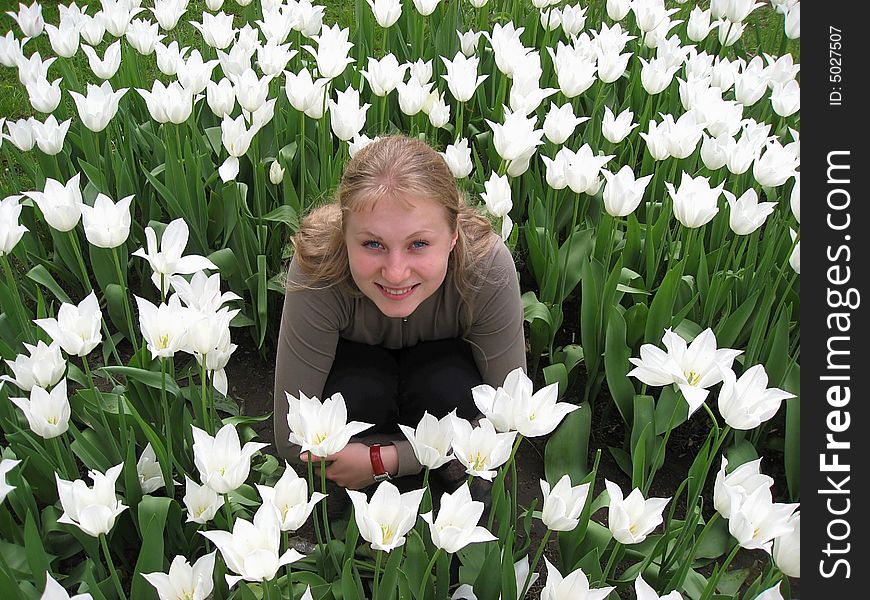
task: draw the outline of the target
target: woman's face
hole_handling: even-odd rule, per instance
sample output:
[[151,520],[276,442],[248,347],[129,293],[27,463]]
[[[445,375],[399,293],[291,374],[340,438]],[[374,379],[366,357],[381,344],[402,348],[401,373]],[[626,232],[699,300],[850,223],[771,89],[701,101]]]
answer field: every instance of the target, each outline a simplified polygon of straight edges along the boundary
[[439,288],[445,278],[450,253],[456,243],[457,233],[450,228],[445,209],[434,201],[426,198],[412,198],[405,201],[387,197],[378,201],[371,211],[348,211],[345,216],[345,238],[351,274],[358,288],[388,317],[406,317]]

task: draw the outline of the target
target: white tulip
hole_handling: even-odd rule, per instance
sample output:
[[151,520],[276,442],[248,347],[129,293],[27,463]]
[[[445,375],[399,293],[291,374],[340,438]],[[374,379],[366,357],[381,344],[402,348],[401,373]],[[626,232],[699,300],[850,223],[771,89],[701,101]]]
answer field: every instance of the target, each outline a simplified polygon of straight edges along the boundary
[[445,148],[444,152],[440,153],[445,160],[452,173],[455,178],[459,179],[467,177],[473,168],[473,164],[471,158],[471,149],[469,146],[467,138],[463,138],[454,144],[449,145]]
[[233,15],[220,12],[214,15],[204,12],[202,15],[202,22],[196,22],[192,21],[189,23],[202,34],[203,41],[209,46],[213,48],[222,50],[228,47],[235,39],[236,31],[233,25]]
[[70,356],[87,356],[102,340],[100,329],[102,316],[95,293],[93,291],[77,305],[62,303],[57,313],[57,318],[37,319],[33,322],[41,328]]
[[39,36],[43,31],[45,25],[42,13],[42,5],[35,1],[28,7],[23,3],[19,3],[19,10],[16,12],[7,10],[6,14],[12,17],[18,25],[21,31],[26,38],[33,38]]
[[430,469],[436,469],[453,459],[450,449],[453,435],[452,419],[455,415],[455,410],[439,420],[426,411],[415,429],[404,425],[398,426],[411,445],[418,461],[424,466]]
[[366,0],[373,12],[376,21],[379,26],[383,28],[388,28],[395,24],[401,15],[402,9],[402,5],[400,0]]
[[45,588],[40,600],[93,600],[93,596],[89,593],[77,594],[72,596],[52,577],[50,573],[46,572],[46,581]]
[[457,32],[460,40],[460,46],[463,53],[464,54],[469,57],[475,55],[481,33],[483,32],[470,30],[464,33]]
[[160,600],[204,600],[209,597],[213,589],[213,575],[216,550],[201,557],[191,566],[184,556],[175,556],[166,575],[161,572],[145,573],[141,574],[157,591]]
[[695,228],[700,227],[709,222],[719,212],[718,198],[722,191],[724,183],[712,189],[709,184],[709,179],[701,176],[694,178],[683,172],[679,188],[677,189],[669,182],[664,183],[673,201],[673,208],[675,217],[684,227]]
[[730,370],[723,372],[723,385],[718,398],[718,407],[726,423],[736,430],[752,430],[772,418],[778,410],[783,400],[794,398],[794,394],[777,388],[767,388],[768,377],[763,365],[759,364],[747,369],[739,378]]
[[422,513],[421,518],[428,523],[432,542],[436,547],[453,554],[470,544],[494,541],[499,539],[478,523],[484,511],[484,503],[472,499],[468,483],[464,482],[459,488],[452,493],[446,493],[442,494],[437,518],[433,517],[433,512]]
[[389,552],[405,543],[405,536],[415,524],[420,504],[425,490],[421,489],[402,493],[390,481],[382,481],[368,502],[365,493],[351,490],[347,490],[354,507],[354,517],[361,537],[370,543],[373,549]]
[[127,508],[115,496],[115,485],[123,467],[122,463],[107,470],[105,474],[92,469],[88,474],[94,485],[89,488],[83,480],[70,481],[62,480],[55,474],[59,498],[64,512],[57,522],[74,525],[90,536],[97,537],[102,534],[107,534],[112,528],[118,515]]
[[794,216],[798,223],[800,223],[800,173],[796,173],[794,177],[796,179],[790,195],[790,207]]
[[[8,134],[2,134],[2,138],[9,140],[16,148],[22,152],[29,152],[35,144],[35,140],[32,123],[36,120],[31,117],[27,119],[19,119],[15,121],[5,121]],[[0,120],[0,127],[1,129],[4,121]]]
[[331,98],[327,100],[329,108],[332,131],[341,141],[349,141],[363,129],[365,125],[366,114],[371,105],[367,103],[360,105],[360,92],[349,86],[345,91],[337,91],[337,98],[334,102]]
[[615,117],[609,107],[605,106],[605,114],[602,121],[601,130],[605,138],[612,143],[617,144],[624,140],[629,134],[638,124],[633,122],[634,113],[628,108],[624,109],[619,115]]
[[324,458],[340,451],[346,446],[351,437],[373,426],[372,424],[355,421],[347,422],[347,412],[345,400],[339,392],[321,402],[317,397],[310,398],[300,391],[298,399],[285,392],[289,405],[287,419],[290,431],[289,442],[301,446],[302,452],[308,452],[318,457]]
[[[793,270],[798,274],[800,274],[800,241],[798,240],[789,258],[789,263]],[[790,228],[790,235],[793,243],[797,235],[795,231]]]
[[774,539],[772,552],[772,556],[778,568],[787,576],[798,578],[800,577],[800,554],[801,514],[799,510],[793,513],[789,519],[788,523],[793,528],[791,532],[781,535]]
[[663,521],[662,513],[670,498],[644,498],[639,488],[634,488],[630,494],[624,498],[621,488],[616,484],[605,479],[606,488],[609,496],[608,513],[608,527],[616,540],[621,543],[628,545],[640,543]]
[[625,165],[615,175],[603,169],[602,174],[606,181],[603,196],[605,209],[612,217],[624,217],[634,212],[641,202],[646,188],[652,178],[652,174],[636,179],[630,166]]
[[227,78],[223,78],[218,82],[208,81],[206,91],[206,99],[209,106],[214,115],[222,119],[233,112],[235,105],[235,90],[231,81]]
[[18,354],[14,361],[9,360],[5,361],[13,373],[14,378],[7,375],[0,375],[0,380],[11,382],[24,392],[30,392],[32,388],[36,386],[46,389],[50,388],[60,381],[66,369],[66,362],[62,357],[60,345],[54,342],[47,346],[43,341],[39,340],[35,346],[25,343],[24,346],[29,355]]
[[251,458],[255,453],[269,444],[254,442],[248,442],[242,446],[236,428],[230,424],[225,424],[214,437],[192,425],[194,461],[202,481],[218,493],[226,493],[234,490],[243,484],[249,475]]
[[728,519],[729,533],[737,540],[741,547],[749,550],[762,549],[771,555],[774,538],[793,532],[794,524],[789,520],[798,505],[773,502],[769,488],[760,488],[745,496],[730,488],[725,489],[732,496],[731,505],[731,513]]
[[[6,480],[6,475],[16,466],[22,461],[4,458],[0,462],[0,504],[4,501],[6,496],[16,487],[8,484]],[[2,387],[3,383],[0,383],[0,387]]]
[[185,348],[190,309],[181,306],[180,300],[176,294],[169,298],[168,303],[161,303],[158,307],[145,299],[135,296],[138,308],[140,329],[152,358],[164,358],[173,357],[175,353]]
[[128,42],[138,53],[144,56],[150,55],[154,53],[156,44],[162,40],[165,36],[158,33],[158,23],[149,21],[144,19],[134,19],[130,23],[125,35]]
[[26,88],[31,106],[36,110],[43,113],[50,113],[54,111],[59,104],[61,99],[60,78],[50,82],[46,79],[38,78],[35,80],[27,83]]
[[333,79],[343,73],[348,64],[355,60],[347,55],[354,44],[348,41],[349,29],[341,29],[338,24],[331,27],[322,28],[320,34],[311,37],[317,42],[317,51],[311,45],[303,46],[315,59],[319,76],[328,80]]
[[200,524],[204,524],[214,518],[218,510],[220,509],[224,502],[223,498],[216,492],[207,485],[199,486],[185,474],[186,488],[186,492],[182,500],[188,512],[188,516],[186,522],[194,522]]
[[578,117],[574,115],[573,108],[569,102],[558,108],[555,103],[551,103],[551,107],[545,118],[543,125],[544,134],[551,143],[558,144],[563,144],[574,132],[576,126],[588,120],[588,117]]
[[108,81],[104,81],[99,87],[88,83],[86,96],[73,91],[68,92],[75,102],[80,117],[84,125],[93,132],[99,132],[105,129],[118,110],[119,102],[128,89],[124,88],[114,91]]
[[645,581],[641,575],[639,575],[635,581],[635,589],[637,596],[637,600],[683,600],[683,597],[680,592],[675,590],[665,595],[660,597],[650,585]]
[[474,429],[468,421],[454,416],[452,423],[454,430],[453,443],[452,441],[454,455],[466,468],[466,473],[491,481],[496,474],[495,469],[508,461],[517,432],[497,433],[491,421],[485,418],[480,420],[479,426]]
[[309,118],[316,119],[322,118],[327,104],[326,97],[329,80],[324,78],[313,80],[308,70],[304,68],[297,75],[290,72],[285,73],[286,84],[285,92],[292,106],[297,110],[306,114]]
[[10,397],[10,401],[21,409],[27,419],[31,431],[44,439],[54,438],[65,433],[68,429],[71,410],[67,394],[67,385],[65,377],[59,381],[50,392],[38,386],[34,386],[30,391],[30,398]]
[[442,77],[447,81],[450,92],[458,102],[466,102],[471,99],[478,86],[487,79],[488,75],[477,75],[479,60],[476,56],[469,58],[461,52],[457,52],[452,61],[441,56],[447,71]]
[[86,44],[82,44],[81,47],[88,59],[90,68],[97,77],[104,80],[112,78],[117,72],[120,66],[121,60],[121,49],[120,40],[118,40],[107,47],[102,58],[97,55],[96,50],[92,47]]
[[256,486],[264,502],[274,506],[278,514],[281,531],[295,531],[302,527],[310,515],[316,504],[327,496],[319,492],[312,492],[310,499],[308,493],[308,482],[303,478],[299,477],[290,465],[285,462],[285,469],[280,479],[271,487],[260,485]]
[[143,450],[137,462],[136,467],[142,494],[148,494],[165,486],[165,482],[163,474],[155,452],[149,442]]
[[541,600],[603,600],[616,588],[608,587],[590,589],[590,583],[588,578],[581,568],[578,568],[563,578],[558,569],[545,557],[544,559],[547,567],[547,579],[545,587],[541,592]]
[[214,59],[204,62],[199,51],[194,49],[184,63],[183,66],[179,66],[177,74],[179,83],[186,89],[195,95],[200,93],[205,90],[210,80],[213,69],[219,63],[218,59]]
[[232,532],[222,531],[200,531],[199,533],[213,542],[219,550],[229,570],[240,575],[235,576],[226,574],[226,581],[231,588],[240,581],[264,582],[275,578],[279,570],[283,566],[303,558],[301,554],[292,548],[280,555],[281,532],[276,511],[272,505],[266,504],[260,507],[255,514],[252,523],[239,517],[233,524]]
[[129,236],[132,218],[130,212],[130,206],[133,196],[127,196],[114,204],[110,198],[99,192],[92,207],[82,203],[82,219],[86,237],[89,243],[101,248],[114,248],[123,244]]
[[726,457],[722,455],[721,466],[716,476],[714,486],[713,504],[716,511],[726,518],[730,518],[732,510],[732,500],[750,495],[760,488],[769,490],[775,481],[760,471],[761,458],[744,463],[727,473],[728,461]]
[[589,483],[572,486],[569,475],[564,474],[552,489],[546,480],[540,480],[543,497],[543,505],[541,513],[541,520],[550,531],[573,531],[579,523],[579,519],[587,500],[590,487]]
[[748,188],[738,200],[730,191],[722,190],[730,207],[729,224],[733,232],[738,235],[747,235],[755,231],[762,226],[769,215],[773,213],[777,205],[777,202],[759,202],[757,192],[752,188]]

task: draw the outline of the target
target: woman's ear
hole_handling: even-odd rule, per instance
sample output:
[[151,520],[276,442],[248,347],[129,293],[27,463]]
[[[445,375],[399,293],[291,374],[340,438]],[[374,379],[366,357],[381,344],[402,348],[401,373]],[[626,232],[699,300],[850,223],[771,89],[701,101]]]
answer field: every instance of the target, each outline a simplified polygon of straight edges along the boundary
[[458,227],[457,230],[454,232],[453,237],[451,243],[451,251],[452,251],[456,244],[458,240]]

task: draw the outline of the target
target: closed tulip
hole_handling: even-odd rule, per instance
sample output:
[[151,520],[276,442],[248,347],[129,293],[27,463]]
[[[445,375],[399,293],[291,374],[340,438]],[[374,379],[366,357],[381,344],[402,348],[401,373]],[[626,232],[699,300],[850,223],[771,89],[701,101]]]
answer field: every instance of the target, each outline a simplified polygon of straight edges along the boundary
[[708,36],[713,27],[711,23],[711,14],[709,9],[706,10],[699,6],[695,6],[692,10],[689,16],[687,27],[687,35],[690,40],[694,42],[701,42]]
[[269,176],[270,182],[274,185],[280,185],[284,178],[285,170],[277,160],[272,162],[269,171]]
[[154,7],[150,9],[161,29],[168,32],[173,30],[184,13],[187,9],[187,0],[155,0]]
[[119,69],[121,61],[121,54],[120,39],[106,48],[102,59],[100,58],[95,49],[87,44],[82,44],[82,49],[88,59],[90,68],[97,77],[104,80],[107,80],[113,77]]
[[185,474],[186,488],[186,492],[182,500],[187,510],[188,516],[185,522],[194,522],[200,524],[204,524],[213,519],[217,512],[224,503],[223,498],[216,492],[207,485],[200,486]]
[[300,446],[303,452],[309,452],[318,457],[324,458],[340,451],[347,445],[351,437],[370,428],[372,424],[355,421],[347,422],[347,410],[345,400],[339,392],[321,402],[317,397],[310,398],[300,391],[298,399],[285,392],[289,405],[287,417],[290,432],[289,441]]
[[192,21],[189,23],[201,33],[203,41],[209,46],[213,48],[222,50],[228,47],[235,39],[236,31],[233,26],[233,15],[222,12],[215,14],[211,14],[203,12],[201,22]]
[[472,499],[468,483],[464,482],[454,493],[444,493],[441,498],[437,518],[433,517],[433,512],[422,514],[421,518],[428,523],[432,542],[436,547],[453,554],[470,544],[494,541],[498,539],[484,527],[477,525],[484,511],[484,503]]
[[453,434],[452,420],[455,415],[455,410],[439,420],[426,411],[415,429],[404,425],[398,426],[411,445],[418,461],[424,466],[430,469],[435,469],[449,462],[453,457],[450,451]]
[[107,470],[105,474],[92,469],[88,474],[93,483],[91,488],[82,480],[70,481],[62,480],[55,474],[59,498],[64,512],[56,522],[74,525],[90,536],[97,537],[102,534],[107,534],[112,528],[118,515],[128,507],[118,500],[115,493],[115,485],[123,467],[122,463]]
[[310,515],[316,504],[327,496],[319,492],[312,492],[309,500],[308,483],[304,478],[299,477],[290,465],[285,462],[285,471],[273,487],[261,485],[256,486],[264,503],[271,504],[277,511],[281,531],[295,531],[302,527]]
[[134,196],[127,196],[114,204],[110,198],[99,192],[92,207],[82,203],[82,219],[86,237],[89,243],[101,248],[115,248],[125,243],[130,233],[131,222],[130,205]]
[[565,173],[567,168],[575,153],[563,146],[557,153],[555,157],[551,159],[545,156],[541,157],[546,169],[545,178],[548,185],[555,190],[560,190],[566,188],[568,184]]
[[[798,240],[789,258],[789,264],[796,273],[800,275],[800,241]],[[790,228],[790,235],[793,243],[797,235],[795,231]]]
[[314,80],[308,70],[304,68],[297,74],[290,72],[285,73],[286,84],[285,92],[292,106],[312,119],[319,119],[323,116],[326,106],[326,93],[329,80],[325,78]]
[[450,108],[444,97],[444,92],[441,92],[440,95],[433,91],[429,96],[429,100],[424,105],[423,110],[428,114],[430,123],[434,128],[442,128],[448,123],[450,116]]
[[607,182],[604,189],[603,196],[605,209],[612,217],[623,217],[629,215],[638,207],[643,198],[644,192],[653,175],[649,175],[636,179],[633,172],[629,166],[625,165],[615,175],[603,169],[602,174]]
[[216,550],[200,557],[192,566],[184,556],[174,556],[167,575],[161,572],[142,573],[142,575],[156,590],[160,600],[205,600],[212,593],[214,584],[213,575]]
[[61,347],[53,341],[49,346],[39,339],[36,346],[24,343],[24,347],[28,351],[28,355],[18,354],[14,361],[10,360],[5,361],[15,376],[1,375],[0,380],[11,382],[24,392],[30,392],[33,387],[37,386],[45,389],[49,389],[60,381],[66,369],[66,362],[61,355]]
[[341,74],[350,63],[355,60],[347,55],[354,44],[348,42],[349,29],[341,29],[337,23],[332,27],[323,27],[319,35],[311,36],[317,43],[316,51],[312,46],[303,46],[315,59],[319,76],[331,80]]
[[767,388],[768,377],[763,365],[759,364],[749,368],[738,379],[731,370],[724,373],[723,385],[719,395],[718,403],[719,409],[726,423],[735,429],[744,430],[753,429],[774,416],[779,409],[780,405],[783,400],[795,397],[792,393],[776,388]]
[[15,67],[17,65],[19,81],[24,86],[34,82],[38,79],[47,79],[49,67],[55,62],[56,57],[50,57],[43,61],[39,52],[35,52],[26,58],[23,54],[15,54]]
[[12,17],[18,25],[21,31],[26,38],[33,38],[39,36],[43,31],[45,25],[42,13],[42,6],[35,0],[29,7],[23,3],[19,3],[19,9],[17,12],[13,11],[7,11],[6,14]]
[[784,28],[785,34],[788,39],[800,39],[800,3],[798,2],[787,11],[784,21]]
[[251,458],[258,451],[269,444],[254,442],[248,442],[242,446],[236,428],[230,424],[225,424],[214,437],[192,425],[194,444],[193,443],[194,462],[202,481],[218,493],[226,493],[234,490],[243,484],[249,475]]
[[770,98],[773,109],[776,114],[785,117],[790,116],[800,110],[800,88],[799,83],[795,80],[791,80],[784,84],[780,83],[775,84]]
[[798,509],[790,517],[787,524],[792,526],[792,531],[779,536],[774,539],[772,551],[772,556],[777,567],[783,573],[789,577],[800,578],[800,554],[801,514]]
[[592,193],[597,185],[601,171],[604,165],[612,159],[614,155],[594,155],[588,144],[584,144],[575,154],[569,162],[565,172],[568,185],[574,193]]
[[796,156],[786,149],[776,140],[771,140],[766,145],[763,153],[756,158],[753,165],[753,176],[760,185],[767,187],[778,187],[784,184],[797,173],[801,161]]
[[491,421],[485,418],[480,420],[479,426],[475,428],[466,420],[457,417],[452,420],[454,432],[452,445],[455,457],[465,466],[467,474],[483,478],[490,481],[495,477],[497,468],[508,461],[517,432],[497,433]]
[[52,49],[56,55],[66,58],[70,58],[76,55],[79,48],[80,40],[80,32],[79,27],[68,21],[63,21],[57,26],[50,24],[45,24],[45,31],[48,36]]
[[405,536],[415,524],[420,504],[425,490],[421,489],[402,493],[390,481],[382,481],[368,502],[365,493],[351,490],[347,490],[354,507],[354,517],[361,537],[370,543],[373,549],[389,552],[405,543]]
[[366,0],[372,11],[378,25],[383,28],[389,28],[401,17],[402,7],[400,0]]
[[487,79],[488,75],[477,75],[479,59],[475,57],[468,58],[461,52],[457,52],[452,61],[442,56],[447,73],[441,76],[447,81],[450,92],[458,102],[466,102],[471,99],[478,86]]
[[559,570],[544,557],[547,568],[547,581],[540,595],[541,600],[604,600],[616,588],[608,587],[591,589],[589,580],[582,568],[578,568],[563,578]]
[[625,18],[631,9],[631,0],[606,0],[606,10],[609,17],[614,21],[618,22]]
[[463,33],[457,32],[459,37],[461,50],[466,56],[470,57],[476,54],[476,52],[480,37],[483,32],[470,30]]
[[664,123],[660,125],[650,119],[647,132],[641,132],[639,135],[645,140],[647,149],[654,160],[659,161],[664,160],[670,157],[668,133]]
[[93,291],[77,305],[62,303],[57,313],[57,318],[37,319],[33,322],[41,328],[70,356],[87,356],[102,340],[100,329],[102,316],[95,293]]
[[759,202],[757,192],[752,188],[748,188],[738,200],[730,191],[722,190],[730,206],[729,225],[736,235],[747,235],[755,231],[763,225],[766,219],[776,208],[777,202]]
[[23,47],[27,40],[26,38],[20,40],[16,38],[14,31],[8,31],[4,36],[0,36],[0,64],[7,67],[17,67],[18,63],[24,58],[23,53]]
[[468,176],[473,168],[473,164],[471,158],[471,150],[468,144],[467,138],[463,138],[454,144],[448,145],[441,154],[444,158],[454,177],[460,179]]
[[8,255],[18,243],[28,229],[19,223],[19,219],[22,207],[19,203],[20,196],[9,196],[0,200],[0,256]]
[[252,522],[239,518],[234,521],[232,532],[222,531],[200,531],[200,534],[212,541],[219,550],[229,570],[239,575],[224,575],[230,588],[240,581],[262,582],[274,579],[281,567],[304,557],[292,548],[280,555],[281,533],[276,512],[273,506],[266,504],[260,507],[255,514]]
[[212,71],[219,61],[215,59],[204,61],[199,51],[194,49],[184,62],[183,66],[179,66],[177,75],[179,83],[193,94],[198,94],[205,90],[211,78]]
[[408,63],[410,77],[417,80],[423,86],[431,82],[433,74],[433,60],[424,61],[422,58],[412,63]]
[[68,119],[62,123],[58,123],[57,119],[53,115],[49,115],[43,123],[35,119],[31,120],[31,128],[34,140],[38,148],[45,154],[51,156],[58,154],[63,150],[65,139],[72,121]]
[[609,107],[605,106],[605,114],[603,118],[601,128],[602,134],[606,139],[612,143],[617,144],[624,140],[634,128],[638,126],[633,120],[634,114],[628,107],[615,117]]
[[157,461],[156,454],[149,442],[143,450],[137,462],[136,468],[142,494],[148,494],[165,486],[165,482],[159,462]]
[[413,3],[417,11],[423,16],[428,16],[432,14],[440,1],[441,0],[413,0]]
[[165,75],[174,76],[178,73],[179,67],[184,65],[184,58],[190,48],[189,47],[179,48],[178,41],[172,41],[169,45],[165,45],[161,42],[155,43],[155,56],[158,69]]
[[588,120],[588,117],[578,117],[574,115],[573,108],[569,102],[558,108],[555,103],[551,103],[551,107],[544,120],[543,129],[546,136],[549,141],[555,144],[563,144],[574,132],[576,126]]
[[10,401],[17,406],[24,413],[31,431],[44,439],[54,438],[65,433],[68,429],[71,410],[67,394],[67,387],[65,377],[56,384],[50,392],[38,386],[34,386],[30,391],[30,398],[10,397]]
[[609,496],[608,515],[608,527],[616,540],[621,543],[628,545],[640,543],[663,521],[662,513],[670,498],[644,498],[639,488],[634,488],[630,494],[624,498],[621,488],[615,483],[605,480],[606,488]]
[[717,204],[718,198],[722,191],[724,183],[714,188],[709,187],[709,179],[701,176],[694,178],[684,172],[682,176],[679,189],[675,189],[669,181],[665,183],[673,201],[673,208],[676,219],[684,226],[691,228],[701,227],[708,222],[718,213],[719,209]]
[[715,171],[725,166],[728,162],[730,152],[730,147],[736,143],[732,137],[726,134],[719,137],[713,137],[703,134],[700,152],[701,159],[707,169]]
[[215,116],[222,119],[233,112],[235,105],[235,91],[231,82],[228,78],[222,78],[219,82],[209,81],[206,90],[206,99],[209,107]]
[[800,223],[800,173],[795,173],[795,182],[790,195],[790,207],[794,216],[798,223]]
[[371,105],[367,103],[360,105],[360,95],[358,90],[349,87],[344,91],[337,91],[337,98],[334,102],[331,98],[328,101],[332,131],[339,139],[346,142],[350,140],[362,130],[365,125],[366,114]]
[[36,110],[43,113],[50,113],[54,111],[60,103],[61,97],[61,88],[60,90],[61,77],[50,83],[47,79],[37,78],[36,80],[28,83],[26,87],[31,106]]
[[570,478],[567,474],[562,476],[552,489],[546,480],[540,480],[543,497],[543,505],[541,515],[541,520],[550,531],[571,531],[577,527],[581,513],[586,503],[590,487],[589,483],[572,486]]
[[109,122],[117,113],[120,100],[127,91],[126,87],[115,92],[108,81],[104,81],[99,87],[88,83],[86,96],[74,91],[68,91],[75,102],[80,117],[84,125],[93,132],[99,132],[106,128]]
[[561,92],[569,99],[576,97],[588,89],[595,82],[596,66],[594,57],[589,58],[579,55],[574,47],[566,45],[559,41],[555,53],[549,46],[547,49],[552,58],[557,77],[557,81]]
[[641,81],[645,91],[652,96],[660,93],[666,89],[671,83],[675,74],[681,65],[675,66],[668,66],[660,58],[653,58],[648,62],[640,56],[638,59],[642,63],[641,75]]
[[421,111],[431,92],[432,83],[421,83],[420,80],[412,76],[408,82],[399,82],[396,88],[398,93],[399,105],[401,111],[408,116],[413,116],[417,114]]
[[[36,120],[31,117],[27,119],[19,119],[15,121],[5,121],[8,134],[2,134],[2,137],[12,142],[15,147],[22,152],[28,152],[33,148],[35,141],[32,124]],[[2,128],[3,121],[0,121],[0,128]]]
[[510,184],[506,175],[498,176],[497,172],[492,172],[489,179],[484,183],[485,191],[481,193],[481,197],[484,201],[489,212],[496,217],[503,217],[507,215],[512,208]]
[[102,11],[98,11],[93,17],[83,13],[80,23],[81,36],[86,42],[92,46],[97,46],[101,44],[105,36],[106,28],[102,16]]
[[159,34],[158,29],[158,23],[149,21],[144,19],[135,19],[131,21],[125,34],[127,42],[140,54],[144,56],[151,55],[155,50],[156,43],[162,40],[165,36]]
[[240,115],[233,120],[229,115],[225,115],[221,123],[221,141],[229,156],[219,168],[219,174],[223,182],[234,180],[239,171],[239,158],[245,155],[258,129],[253,126],[247,127],[244,115]]

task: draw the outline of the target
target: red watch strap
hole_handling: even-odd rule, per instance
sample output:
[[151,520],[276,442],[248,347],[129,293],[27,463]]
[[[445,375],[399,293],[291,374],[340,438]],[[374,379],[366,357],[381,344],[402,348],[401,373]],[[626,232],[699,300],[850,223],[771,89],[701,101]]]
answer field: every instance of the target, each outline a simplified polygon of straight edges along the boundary
[[380,452],[381,444],[373,444],[370,448],[370,458],[374,476],[375,475],[382,475],[387,473],[384,467]]

